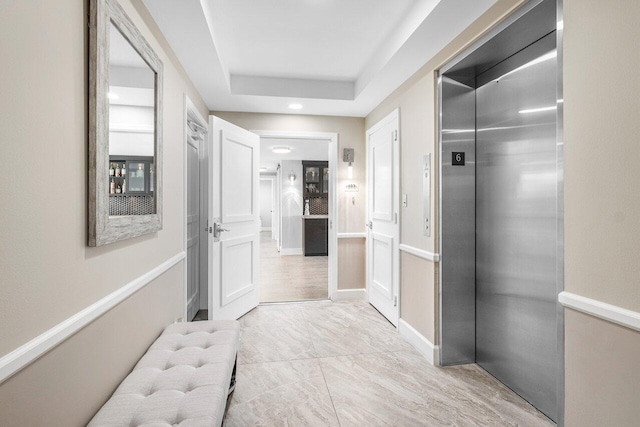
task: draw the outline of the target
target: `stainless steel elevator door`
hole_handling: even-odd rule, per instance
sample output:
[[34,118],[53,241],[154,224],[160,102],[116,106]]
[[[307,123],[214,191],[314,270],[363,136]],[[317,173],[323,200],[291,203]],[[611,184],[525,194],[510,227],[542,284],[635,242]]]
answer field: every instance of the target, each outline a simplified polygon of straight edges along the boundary
[[558,362],[556,316],[556,108],[556,58],[548,54],[546,59],[518,69],[477,89],[476,96],[476,362],[552,419],[556,419]]

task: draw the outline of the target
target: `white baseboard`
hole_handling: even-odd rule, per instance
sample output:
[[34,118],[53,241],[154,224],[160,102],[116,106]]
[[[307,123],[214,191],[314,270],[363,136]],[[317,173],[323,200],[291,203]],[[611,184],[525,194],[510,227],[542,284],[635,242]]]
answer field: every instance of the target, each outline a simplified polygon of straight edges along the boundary
[[79,331],[93,321],[141,289],[185,258],[185,252],[181,252],[168,260],[113,292],[28,342],[0,358],[0,384],[4,381]]
[[351,289],[337,290],[331,297],[332,301],[353,300],[366,300],[366,289],[362,288],[363,289]]
[[261,230],[262,232],[271,231],[272,231],[272,227],[262,227]]
[[408,323],[404,320],[400,318],[398,327],[400,335],[404,338],[433,365],[439,365],[439,348],[433,344]]
[[302,248],[281,248],[280,250],[280,254],[281,256],[298,255],[303,255],[303,253]]

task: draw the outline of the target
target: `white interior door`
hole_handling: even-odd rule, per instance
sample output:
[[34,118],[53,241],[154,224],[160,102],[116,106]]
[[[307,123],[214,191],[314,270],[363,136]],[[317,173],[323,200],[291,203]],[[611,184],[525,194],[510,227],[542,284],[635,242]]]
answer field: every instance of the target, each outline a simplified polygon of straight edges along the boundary
[[368,197],[367,218],[367,290],[370,303],[392,323],[397,326],[399,315],[399,233],[398,217],[399,197],[399,162],[398,109],[367,131],[367,163],[368,183],[367,187]]
[[259,299],[257,282],[259,261],[259,150],[259,136],[214,116],[210,116],[209,148],[209,182],[211,186],[209,194],[209,296],[209,319],[236,319],[258,305]]
[[199,310],[200,306],[200,259],[201,245],[200,238],[201,232],[200,207],[200,161],[201,157],[203,140],[200,134],[190,130],[187,139],[187,317],[186,321],[191,321]]

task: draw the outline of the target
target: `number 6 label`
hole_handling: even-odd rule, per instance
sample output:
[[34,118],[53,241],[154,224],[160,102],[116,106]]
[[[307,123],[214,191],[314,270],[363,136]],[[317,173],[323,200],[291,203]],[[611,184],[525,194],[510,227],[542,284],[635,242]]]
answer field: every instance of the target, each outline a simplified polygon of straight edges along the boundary
[[465,164],[465,153],[463,152],[453,152],[452,155],[452,165],[455,166],[464,166]]

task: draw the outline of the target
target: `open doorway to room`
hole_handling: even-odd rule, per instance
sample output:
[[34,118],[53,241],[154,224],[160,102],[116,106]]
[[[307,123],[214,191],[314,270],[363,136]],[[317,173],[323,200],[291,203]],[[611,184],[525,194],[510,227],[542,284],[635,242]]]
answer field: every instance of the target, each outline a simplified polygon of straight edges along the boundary
[[334,145],[331,139],[326,137],[316,138],[262,133],[260,156],[260,220],[261,224],[259,289],[261,303],[330,299],[331,248],[330,229],[335,225],[331,208],[335,181],[331,175],[335,156],[331,156]]

